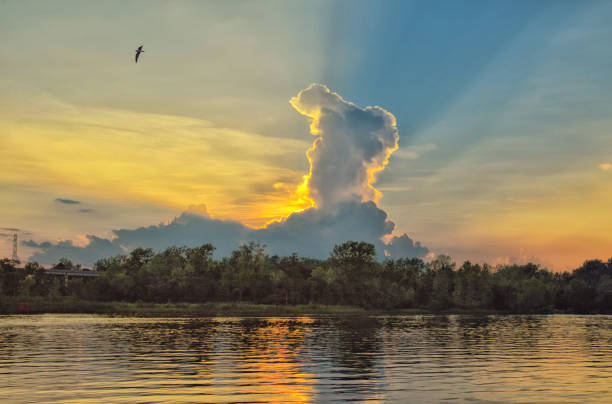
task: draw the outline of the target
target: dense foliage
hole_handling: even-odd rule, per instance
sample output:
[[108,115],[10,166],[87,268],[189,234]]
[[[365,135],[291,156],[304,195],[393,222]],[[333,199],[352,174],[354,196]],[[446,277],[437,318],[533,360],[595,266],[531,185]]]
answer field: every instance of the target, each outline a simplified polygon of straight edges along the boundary
[[[589,260],[571,273],[554,273],[533,264],[492,266],[465,262],[459,267],[447,256],[440,256],[427,263],[417,258],[377,261],[374,246],[368,243],[351,241],[335,246],[328,260],[316,260],[296,256],[282,257],[267,255],[264,246],[252,243],[243,245],[225,259],[213,260],[214,247],[208,243],[196,248],[171,247],[157,254],[151,249],[137,248],[128,255],[102,259],[94,265],[101,275],[95,279],[64,279],[50,276],[36,263],[28,263],[24,270],[15,270],[12,261],[0,261],[0,296],[35,297],[73,296],[83,300],[111,301],[186,302],[243,301],[273,304],[336,304],[388,309],[407,308],[427,308],[437,310],[464,309],[493,309],[510,312],[537,312],[612,313],[612,258],[605,263],[599,260]],[[56,267],[77,270],[69,260],[62,260]]]

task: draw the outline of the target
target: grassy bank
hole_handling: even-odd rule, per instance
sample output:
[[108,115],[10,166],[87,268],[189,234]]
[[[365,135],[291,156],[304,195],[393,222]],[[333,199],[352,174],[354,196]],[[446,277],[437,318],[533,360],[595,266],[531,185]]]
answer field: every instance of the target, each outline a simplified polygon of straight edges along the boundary
[[252,316],[305,316],[309,315],[322,316],[355,316],[392,314],[399,315],[442,314],[468,314],[475,315],[504,314],[500,311],[479,309],[467,310],[456,309],[448,311],[436,311],[426,308],[418,308],[391,310],[376,309],[370,310],[354,306],[328,305],[275,305],[240,302],[176,303],[116,302],[84,301],[70,297],[55,299],[3,297],[0,300],[0,314],[32,314],[55,313],[78,313],[146,317],[200,317],[233,316],[247,317]]
[[30,299],[4,298],[0,301],[0,314],[30,314],[53,313],[80,313],[149,317],[203,317],[226,316],[293,316],[316,315],[342,316],[349,315],[355,316],[371,314],[371,312],[359,307],[332,305],[272,305],[234,302],[224,303],[215,302],[201,303],[182,303],[108,302],[86,301],[70,298],[50,300],[45,300],[36,298]]
[[395,310],[367,310],[362,307],[330,305],[276,305],[232,302],[226,303],[211,302],[207,303],[157,303],[101,302],[80,300],[68,297],[60,299],[22,298],[13,298],[1,297],[0,302],[0,314],[31,314],[54,313],[79,313],[145,317],[207,317],[230,316],[244,317],[257,316],[305,316],[309,315],[330,316],[355,316],[393,314],[495,314],[499,312],[488,310],[457,310],[441,312],[422,308]]

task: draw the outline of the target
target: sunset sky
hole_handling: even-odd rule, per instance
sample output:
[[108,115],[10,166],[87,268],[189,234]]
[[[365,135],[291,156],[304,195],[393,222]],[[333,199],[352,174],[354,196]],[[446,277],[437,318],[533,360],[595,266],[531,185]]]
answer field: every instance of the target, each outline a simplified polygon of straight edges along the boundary
[[[436,254],[447,254],[458,260],[497,263],[533,261],[557,270],[571,269],[588,259],[612,257],[612,7],[611,1],[523,1],[499,2],[363,1],[161,2],[10,1],[0,1],[0,256],[10,256],[12,233],[37,243],[71,240],[73,246],[86,247],[91,235],[110,240],[118,236],[113,230],[171,223],[185,211],[260,228],[309,207],[339,206],[357,194],[360,203],[374,201],[395,225],[392,235],[406,234]],[[353,183],[352,150],[365,157],[371,149],[352,136],[372,123],[384,147],[366,169],[372,179]],[[322,184],[304,183],[311,166],[306,153],[317,139],[333,139],[339,142],[319,147]],[[334,125],[315,128],[319,113],[332,109]],[[30,245],[19,247],[22,258],[37,251]],[[134,49],[143,43],[145,52],[134,64]],[[372,233],[392,237],[385,229]]]

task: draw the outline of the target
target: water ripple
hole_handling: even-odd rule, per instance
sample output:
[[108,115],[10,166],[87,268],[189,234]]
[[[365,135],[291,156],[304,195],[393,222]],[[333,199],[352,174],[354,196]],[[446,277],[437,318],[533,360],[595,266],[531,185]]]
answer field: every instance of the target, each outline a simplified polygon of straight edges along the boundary
[[359,401],[429,402],[452,401],[513,402],[612,402],[610,382],[612,375],[612,316],[388,316],[353,319],[316,318],[232,318],[176,319],[116,318],[100,316],[66,315],[42,315],[38,316],[0,316],[0,402],[308,402]]

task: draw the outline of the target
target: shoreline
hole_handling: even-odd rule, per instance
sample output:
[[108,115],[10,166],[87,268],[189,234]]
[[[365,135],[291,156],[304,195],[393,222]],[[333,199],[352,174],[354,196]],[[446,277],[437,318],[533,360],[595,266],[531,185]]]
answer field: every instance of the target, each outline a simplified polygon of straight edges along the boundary
[[294,305],[279,305],[242,302],[173,303],[124,302],[116,301],[106,302],[71,299],[51,300],[10,298],[0,300],[0,315],[57,314],[96,314],[116,316],[151,317],[267,317],[274,316],[297,317],[305,316],[354,317],[391,315],[491,315],[534,314],[546,315],[551,314],[577,314],[552,311],[533,312],[529,313],[509,312],[487,309],[459,309],[437,310],[426,308],[392,309],[367,309],[355,306],[327,305],[316,304]]

